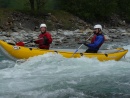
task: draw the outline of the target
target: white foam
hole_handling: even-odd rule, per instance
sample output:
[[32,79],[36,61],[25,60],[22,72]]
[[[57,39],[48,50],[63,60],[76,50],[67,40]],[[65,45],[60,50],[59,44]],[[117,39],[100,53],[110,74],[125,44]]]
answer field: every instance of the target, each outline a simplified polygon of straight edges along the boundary
[[[124,80],[124,76],[125,77],[129,76],[130,72],[130,67],[129,62],[128,62],[123,59],[120,61],[111,61],[101,62],[96,59],[97,58],[91,59],[83,57],[79,58],[65,58],[58,54],[47,53],[47,54],[42,55],[30,58],[28,60],[21,64],[11,68],[7,68],[2,70],[0,70],[0,84],[1,90],[0,88],[0,93],[4,93],[5,95],[9,94],[7,95],[14,96],[10,94],[12,94],[21,96],[23,95],[28,96],[26,95],[35,97],[44,96],[47,98],[50,96],[54,96],[54,98],[58,97],[59,96],[63,97],[66,95],[64,94],[69,94],[71,97],[74,96],[78,98],[86,96],[85,92],[88,90],[92,91],[101,91],[106,88],[107,89],[111,89],[111,91],[114,91],[113,84],[114,83],[120,83],[120,85],[116,86],[115,84],[114,85],[117,88],[127,83],[129,84],[129,81],[123,82],[122,84],[119,82]],[[130,50],[130,46],[126,46],[123,48]],[[128,53],[126,57],[130,58],[130,54]],[[123,91],[125,91],[125,88],[122,88]],[[79,93],[77,89],[81,90],[79,91]],[[79,95],[75,94],[78,93]],[[130,59],[127,60],[130,61]]]

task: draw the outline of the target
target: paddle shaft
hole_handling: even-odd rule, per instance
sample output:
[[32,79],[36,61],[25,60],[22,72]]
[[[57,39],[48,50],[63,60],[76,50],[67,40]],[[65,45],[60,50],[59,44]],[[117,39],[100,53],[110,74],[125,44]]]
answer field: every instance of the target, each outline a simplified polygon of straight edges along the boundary
[[[78,49],[76,49],[76,50],[71,57],[73,57],[76,52],[78,52],[78,51],[83,45],[84,44],[80,45]],[[90,39],[93,35],[92,33],[90,36],[86,41]]]

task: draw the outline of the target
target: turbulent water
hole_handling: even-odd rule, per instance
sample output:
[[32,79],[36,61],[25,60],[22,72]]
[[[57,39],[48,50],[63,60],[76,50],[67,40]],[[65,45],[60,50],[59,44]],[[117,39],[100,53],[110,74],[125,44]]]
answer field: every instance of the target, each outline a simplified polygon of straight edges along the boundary
[[[23,63],[16,63],[12,61],[10,61],[6,59],[1,55],[0,56],[0,98],[130,98],[130,52],[128,52],[126,56],[119,61],[113,61],[99,62],[98,60],[94,59],[90,59],[82,57],[83,58],[70,58],[70,59],[62,57],[61,55],[48,53],[49,54],[42,55],[35,57],[31,58],[25,62]],[[130,50],[130,45],[128,45],[123,48]]]

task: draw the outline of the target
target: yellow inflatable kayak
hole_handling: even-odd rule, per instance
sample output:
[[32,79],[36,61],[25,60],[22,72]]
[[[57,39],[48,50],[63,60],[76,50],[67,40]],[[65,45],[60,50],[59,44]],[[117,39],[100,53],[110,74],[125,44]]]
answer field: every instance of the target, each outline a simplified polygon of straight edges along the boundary
[[79,49],[79,51],[78,52],[74,54],[75,50],[76,49],[71,50],[73,49],[68,50],[70,49],[59,49],[47,50],[36,48],[25,47],[21,46],[11,45],[1,40],[0,41],[0,52],[5,56],[12,60],[25,59],[29,59],[27,58],[40,55],[44,55],[43,54],[51,52],[52,53],[57,53],[63,56],[63,57],[70,58],[79,58],[83,56],[89,58],[96,58],[101,61],[114,60],[118,61],[119,60],[128,52],[128,50],[121,48],[114,49],[110,50],[99,50],[98,53],[84,53],[85,50],[81,51],[83,49]]

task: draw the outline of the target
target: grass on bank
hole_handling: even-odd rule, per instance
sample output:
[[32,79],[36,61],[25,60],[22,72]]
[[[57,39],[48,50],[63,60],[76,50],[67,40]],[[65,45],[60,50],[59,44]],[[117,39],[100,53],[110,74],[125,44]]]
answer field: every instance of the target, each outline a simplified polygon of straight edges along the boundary
[[0,25],[6,24],[5,23],[8,19],[8,17],[12,14],[10,13],[14,12],[14,10],[8,9],[6,9],[0,8]]
[[[79,27],[76,27],[75,22],[76,24],[76,18],[71,14],[67,12],[60,10],[50,10],[52,11],[47,11],[47,13],[51,13],[52,14],[52,18],[54,19],[51,19],[58,22],[58,23],[63,25],[63,28],[61,29],[74,29]],[[48,21],[47,24],[49,24],[51,27],[51,25]],[[53,18],[53,16],[54,16],[54,17]]]
[[[38,19],[39,18],[41,20],[45,20],[45,22],[48,26],[48,30],[49,29],[51,30],[52,28],[56,30],[57,30],[59,26],[56,24],[60,24],[62,27],[62,29],[77,29],[78,27],[77,28],[75,24],[76,22],[76,18],[73,18],[75,17],[71,14],[67,12],[60,10],[43,10],[41,13],[35,12],[32,13],[28,10],[23,9],[25,10],[17,10],[6,8],[7,9],[0,8],[0,14],[1,12],[0,17],[0,25],[5,24],[3,23],[7,22],[9,16],[10,18],[11,14],[11,13],[16,12],[22,12],[24,14],[30,14],[30,16],[32,16]],[[52,16],[50,19],[46,19],[44,15],[49,13],[50,13],[51,13],[51,17]]]

